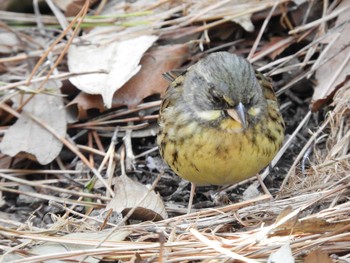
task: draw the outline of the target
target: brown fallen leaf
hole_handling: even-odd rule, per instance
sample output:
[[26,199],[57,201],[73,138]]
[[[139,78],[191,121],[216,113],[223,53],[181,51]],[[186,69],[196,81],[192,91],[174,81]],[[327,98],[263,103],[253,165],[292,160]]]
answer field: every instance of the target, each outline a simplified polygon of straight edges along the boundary
[[138,182],[132,180],[125,175],[121,175],[121,176],[117,178],[115,185],[115,195],[108,205],[107,204],[106,210],[112,209],[112,210],[125,215],[128,211],[136,206],[137,207],[131,218],[146,221],[151,220],[158,221],[167,218],[167,213],[165,209],[164,204],[160,196],[153,191],[149,192],[149,189],[144,185]]
[[[178,45],[171,45],[155,47],[146,52],[141,60],[142,69],[114,94],[112,102],[112,107],[114,108],[123,105],[130,107],[134,107],[147,97],[154,94],[163,94],[169,83],[162,77],[162,73],[169,71],[176,68],[180,67],[189,55],[189,48],[187,44],[180,44]],[[88,110],[95,109],[101,112],[105,109],[103,103],[101,96],[97,95],[92,95],[82,92],[67,106],[69,111],[77,115],[76,119],[80,119],[88,117]]]
[[316,249],[309,253],[305,258],[303,262],[306,263],[333,263],[336,262],[332,260],[327,253],[326,253],[320,249]]
[[54,160],[57,157],[61,150],[63,145],[54,135],[33,120],[29,115],[33,115],[39,119],[45,124],[51,127],[63,138],[66,134],[67,125],[66,120],[66,115],[63,102],[57,82],[49,81],[46,85],[46,89],[51,90],[54,95],[39,94],[35,95],[24,107],[19,119],[8,129],[0,145],[1,152],[12,157],[22,152],[27,158],[31,158],[43,165],[47,164]]
[[333,96],[338,89],[345,85],[346,82],[349,82],[350,76],[350,24],[346,22],[349,18],[350,0],[345,0],[333,11],[336,12],[340,9],[347,8],[348,11],[342,12],[338,17],[335,24],[335,28],[345,22],[345,24],[340,26],[338,30],[327,38],[328,44],[332,46],[326,48],[321,55],[322,59],[319,63],[322,64],[316,71],[316,77],[318,84],[315,90],[312,98],[311,107],[312,111],[317,111],[326,103],[333,98]]
[[338,222],[329,222],[323,219],[317,218],[310,218],[298,220],[296,222],[296,218],[292,218],[292,219],[281,225],[275,229],[272,235],[287,235],[293,233],[309,233],[320,234],[329,232],[333,232],[348,226],[350,221]]
[[102,98],[100,95],[94,95],[83,92],[80,92],[67,106],[67,110],[69,114],[71,117],[71,119],[76,121],[88,118],[89,114],[88,110],[97,110],[102,113],[105,109]]
[[100,43],[101,36],[95,34],[94,30],[91,30],[91,37],[87,39],[92,43],[88,45],[82,44],[71,45],[67,53],[69,71],[74,73],[85,72],[93,70],[99,71],[104,71],[107,73],[81,75],[73,77],[69,79],[78,89],[90,94],[101,94],[105,105],[109,109],[112,105],[113,94],[120,88],[133,76],[141,69],[139,63],[143,54],[151,47],[158,37],[153,35],[143,35],[133,38],[117,41],[113,41],[113,36],[109,36],[105,43]]
[[144,98],[153,94],[163,93],[169,84],[162,76],[162,73],[169,71],[176,68],[180,67],[189,55],[189,48],[188,44],[179,44],[175,45],[159,46],[152,49],[144,55],[141,61],[142,68],[139,73],[132,78],[121,88],[116,92],[113,98],[113,105],[127,105],[130,107],[136,107]]

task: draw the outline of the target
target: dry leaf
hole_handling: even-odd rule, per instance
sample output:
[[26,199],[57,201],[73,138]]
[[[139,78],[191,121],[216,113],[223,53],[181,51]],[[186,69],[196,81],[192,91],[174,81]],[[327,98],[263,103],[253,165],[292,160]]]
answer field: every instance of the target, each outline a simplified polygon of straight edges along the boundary
[[[137,74],[128,81],[125,85],[115,92],[113,99],[112,108],[124,105],[129,107],[133,107],[140,103],[145,97],[155,94],[164,93],[169,84],[162,76],[163,73],[180,67],[187,58],[189,54],[189,48],[187,44],[181,44],[177,45],[171,45],[154,47],[146,53],[144,55],[141,61],[142,68]],[[82,92],[68,105],[68,109],[73,116],[75,113],[77,119],[82,119],[88,116],[87,110],[96,109],[102,112],[104,109],[102,98],[98,95],[92,95]]]
[[76,120],[74,121],[85,119],[88,117],[88,111],[93,109],[97,109],[99,112],[103,112],[105,110],[102,99],[100,95],[94,95],[88,94],[84,92],[80,92],[67,106],[67,110],[72,120]]
[[[111,230],[106,230],[95,232],[81,232],[69,234],[61,237],[56,237],[57,242],[45,242],[32,248],[28,250],[28,252],[40,255],[58,254],[61,253],[63,254],[69,251],[74,251],[88,249],[92,249],[96,247],[108,234],[109,236]],[[105,241],[114,242],[122,241],[131,233],[128,231],[122,230],[118,230],[113,232],[113,234]],[[18,254],[8,254],[0,259],[3,262],[11,262],[15,260],[23,260],[28,257],[28,255],[23,257]],[[81,256],[77,256],[76,259],[80,259],[84,258],[84,262],[95,263],[101,262],[101,257],[87,257],[83,254]],[[68,262],[63,260],[59,260],[53,261],[54,260],[44,261],[47,262]]]
[[[67,127],[65,110],[62,97],[61,98],[59,88],[56,82],[51,81],[46,84],[46,90],[53,90],[53,95],[37,94],[25,105],[19,119],[7,130],[3,139],[0,145],[0,149],[3,153],[13,157],[19,153],[24,153],[28,158],[33,158],[43,165],[47,164],[54,160],[57,157],[61,150],[63,145],[54,135],[33,120],[29,115],[33,115],[39,119],[45,124],[54,129],[61,137],[65,137]],[[29,96],[23,96],[26,98]]]
[[[335,92],[349,80],[350,72],[350,23],[345,23],[345,25],[339,28],[339,30],[329,37],[327,40],[333,39],[334,41],[330,43],[331,47],[326,48],[320,56],[322,57],[321,65],[316,72],[316,77],[318,84],[313,95],[311,107],[313,111],[316,111],[332,98]],[[339,15],[335,24],[335,27],[343,23],[349,19],[349,12],[345,11]],[[345,0],[333,11],[336,12],[340,9],[345,8],[350,8],[350,0]]]
[[189,52],[188,44],[181,44],[175,45],[160,46],[152,49],[144,55],[141,61],[142,68],[141,68],[140,72],[131,79],[121,88],[116,92],[113,98],[113,106],[126,105],[130,107],[133,107],[137,105],[145,98],[153,94],[161,94],[165,91],[169,84],[162,76],[162,73],[172,70],[181,66],[184,61],[188,58]]
[[300,233],[310,233],[319,234],[328,232],[332,232],[342,228],[348,225],[350,221],[336,222],[329,222],[323,219],[317,218],[311,218],[303,219],[296,221],[293,217],[292,219],[281,225],[276,229],[272,235],[287,235],[291,233],[295,233],[293,234]]
[[[157,40],[157,36],[149,35],[145,35],[125,40],[115,41],[110,38],[108,43],[101,43],[97,38],[90,38],[91,43],[87,44],[83,43],[70,46],[68,53],[68,65],[70,72],[75,73],[99,70],[107,72],[105,73],[84,75],[70,78],[70,81],[79,89],[90,94],[101,94],[105,105],[109,109],[112,105],[113,94],[133,76],[139,71],[141,67],[139,63],[144,52]],[[102,36],[96,35],[98,38]]]
[[[149,189],[144,185],[138,182],[132,180],[125,175],[123,175],[117,178],[115,186],[115,195],[108,205],[107,204],[106,210],[112,209],[114,211],[125,214],[131,209],[138,205],[135,211],[132,216],[133,219],[144,220],[144,221],[151,220],[158,221],[167,218],[167,214],[162,200],[158,194],[153,191],[149,192]],[[137,204],[142,200],[140,205]]]
[[289,242],[288,242],[282,246],[275,252],[270,255],[267,262],[270,263],[294,263],[295,261],[293,256],[292,253]]
[[305,257],[304,262],[305,263],[334,263],[334,261],[330,258],[328,254],[324,252],[320,249],[318,249],[311,252]]

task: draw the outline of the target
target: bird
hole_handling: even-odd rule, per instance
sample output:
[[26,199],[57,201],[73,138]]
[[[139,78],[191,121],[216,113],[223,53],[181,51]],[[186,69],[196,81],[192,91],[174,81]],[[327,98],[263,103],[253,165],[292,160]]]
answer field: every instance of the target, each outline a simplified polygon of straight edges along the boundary
[[243,57],[227,52],[214,52],[203,58],[176,77],[174,77],[165,92],[160,108],[158,120],[159,130],[157,137],[157,142],[161,156],[174,172],[179,176],[192,183],[188,212],[189,213],[192,205],[195,186],[214,185],[222,186],[234,184],[254,176],[269,164],[283,144],[285,130],[285,126],[274,91],[271,81],[261,73],[255,70],[251,64]]

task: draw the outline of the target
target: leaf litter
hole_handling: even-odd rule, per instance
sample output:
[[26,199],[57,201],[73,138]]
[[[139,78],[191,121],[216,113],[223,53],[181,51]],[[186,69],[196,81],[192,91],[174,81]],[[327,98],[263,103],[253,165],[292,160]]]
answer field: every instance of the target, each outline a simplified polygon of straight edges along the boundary
[[[51,95],[43,94],[36,94],[23,108],[23,110],[16,123],[13,124],[7,131],[0,145],[0,150],[2,153],[13,157],[20,153],[25,153],[27,158],[32,158],[42,165],[45,165],[50,163],[58,156],[61,151],[63,144],[45,128],[31,118],[31,114],[35,116],[41,121],[55,129],[60,136],[65,137],[67,127],[66,114],[64,108],[63,99],[58,85],[53,81],[51,81],[46,84],[46,89],[51,91]],[[26,102],[30,95],[26,95],[24,96],[17,96],[17,99]],[[17,108],[21,102],[14,102]],[[42,148],[47,148],[47,151],[42,151]]]
[[[349,23],[346,16],[349,1],[226,1],[140,1],[127,3],[115,1],[95,3],[88,9],[87,2],[74,11],[68,3],[63,11],[75,17],[65,17],[57,6],[50,5],[53,15],[14,13],[9,10],[2,10],[3,31],[0,35],[1,66],[0,107],[1,132],[0,181],[1,205],[0,230],[3,261],[34,262],[50,260],[98,262],[105,260],[128,262],[230,262],[235,259],[245,262],[287,262],[282,260],[313,262],[349,262],[349,153],[349,103],[350,93],[347,51],[350,39],[346,33]],[[263,193],[253,178],[239,184],[222,188],[204,187],[197,191],[194,214],[185,214],[189,191],[188,185],[161,163],[154,143],[160,95],[164,93],[168,83],[160,78],[163,72],[189,67],[206,53],[225,50],[247,57],[264,73],[271,76],[281,103],[281,109],[287,124],[287,138],[284,149],[274,162],[275,168],[264,171],[265,183],[272,196]],[[62,81],[61,96],[51,92],[49,79]],[[251,185],[257,185],[244,201],[241,194]],[[65,119],[63,105],[74,118]],[[145,46],[131,40],[147,38]],[[28,28],[18,27],[17,21],[28,23]],[[41,24],[41,32],[35,29],[39,20]],[[25,105],[15,102],[30,99]],[[122,53],[127,65],[116,53]],[[56,30],[45,26],[56,24]],[[87,246],[77,248],[76,243]]]

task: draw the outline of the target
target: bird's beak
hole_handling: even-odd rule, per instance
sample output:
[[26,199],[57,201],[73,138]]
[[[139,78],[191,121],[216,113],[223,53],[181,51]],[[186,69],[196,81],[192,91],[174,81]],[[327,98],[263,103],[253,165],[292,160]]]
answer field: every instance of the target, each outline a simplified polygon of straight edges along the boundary
[[227,109],[226,111],[229,116],[238,122],[242,125],[243,129],[245,129],[247,128],[246,111],[246,110],[243,104],[240,102],[235,108],[231,109]]

